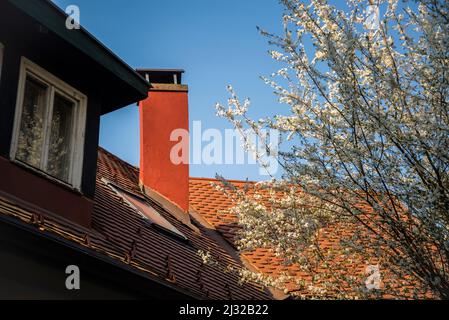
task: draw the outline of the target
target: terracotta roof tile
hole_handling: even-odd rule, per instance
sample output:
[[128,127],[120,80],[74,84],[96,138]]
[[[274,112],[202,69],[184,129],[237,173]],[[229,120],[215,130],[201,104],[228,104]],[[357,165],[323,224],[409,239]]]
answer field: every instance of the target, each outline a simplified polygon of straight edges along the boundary
[[[192,218],[193,222],[199,229],[199,234],[176,219],[155,203],[149,202],[160,214],[188,238],[188,244],[161,233],[150,226],[101,179],[104,178],[114,183],[124,190],[135,193],[141,193],[138,182],[139,170],[100,148],[99,152],[94,211],[92,217],[92,230],[87,230],[56,216],[45,216],[22,208],[20,204],[5,198],[0,198],[0,213],[34,226],[43,232],[48,232],[71,241],[79,245],[96,251],[137,269],[142,272],[178,288],[184,292],[188,292],[195,297],[215,299],[254,299],[269,299],[272,295],[258,285],[248,283],[240,285],[238,276],[230,273],[224,273],[223,269],[228,265],[241,266],[241,262],[237,260],[216,241],[209,234],[205,227]],[[219,263],[219,267],[204,265],[201,258],[198,254],[198,250],[209,251]]]
[[[192,208],[221,233],[230,244],[234,245],[239,228],[236,217],[226,211],[233,205],[230,199],[223,193],[215,189],[214,185],[222,183],[216,179],[190,178],[190,201]],[[300,270],[299,266],[285,263],[268,248],[258,248],[250,252],[246,252],[241,255],[256,269],[265,274],[276,276],[286,273],[296,277],[296,279],[310,281],[312,274]],[[319,237],[320,248],[325,251],[330,252],[341,247],[340,241],[359,232],[362,236],[362,241],[370,241],[371,237],[365,229],[358,224],[344,222],[333,224],[321,230]],[[348,256],[334,257],[332,262],[335,272],[356,277],[360,279],[366,278],[365,269],[367,265],[377,263],[376,257],[373,251],[372,258],[368,261],[357,255],[352,255],[349,261]],[[404,298],[402,293],[407,284],[400,280],[395,282],[387,280],[384,281],[397,289],[400,294],[394,295],[384,294],[383,298],[396,297]],[[296,291],[300,287],[295,283],[291,282],[286,284],[290,291]],[[235,181],[230,181],[234,186],[241,188],[245,185],[244,181]],[[385,280],[389,278],[390,272],[382,269]],[[315,270],[318,274],[325,270],[322,266]],[[429,298],[429,294],[421,291],[421,297]],[[353,290],[349,285],[346,291],[351,295]],[[305,290],[301,288],[303,294],[308,295]]]

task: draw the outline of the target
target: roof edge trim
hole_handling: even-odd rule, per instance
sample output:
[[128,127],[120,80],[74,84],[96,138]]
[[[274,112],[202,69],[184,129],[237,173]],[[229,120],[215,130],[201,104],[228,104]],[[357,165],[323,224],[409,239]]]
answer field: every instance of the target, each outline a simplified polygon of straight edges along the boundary
[[27,14],[85,54],[123,81],[135,89],[142,98],[146,97],[148,92],[149,86],[148,82],[126,63],[86,30],[82,27],[78,30],[70,30],[65,27],[65,21],[68,15],[57,6],[49,0],[32,1],[26,0],[7,0],[12,4]]

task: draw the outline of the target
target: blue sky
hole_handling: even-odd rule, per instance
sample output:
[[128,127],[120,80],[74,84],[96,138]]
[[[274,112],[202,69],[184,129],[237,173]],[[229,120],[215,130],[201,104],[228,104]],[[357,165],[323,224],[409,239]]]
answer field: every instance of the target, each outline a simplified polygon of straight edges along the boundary
[[[275,0],[231,0],[223,1],[201,0],[93,0],[54,0],[63,10],[69,5],[77,5],[80,9],[82,25],[132,67],[159,68],[181,68],[186,70],[183,82],[189,85],[190,121],[201,121],[203,129],[214,128],[222,130],[232,127],[225,120],[216,117],[214,106],[216,102],[226,102],[228,95],[225,87],[231,83],[242,97],[250,97],[253,105],[252,116],[258,118],[277,111],[279,107],[271,90],[258,77],[274,72],[278,66],[266,53],[270,48],[266,39],[257,32],[256,25],[275,33],[281,31],[282,6]],[[139,135],[138,110],[136,106],[130,106],[104,116],[101,121],[100,145],[127,161],[135,165],[139,164]],[[259,180],[267,178],[260,175],[257,165],[191,165],[191,176],[200,177],[214,177],[217,172],[230,179],[244,179]]]

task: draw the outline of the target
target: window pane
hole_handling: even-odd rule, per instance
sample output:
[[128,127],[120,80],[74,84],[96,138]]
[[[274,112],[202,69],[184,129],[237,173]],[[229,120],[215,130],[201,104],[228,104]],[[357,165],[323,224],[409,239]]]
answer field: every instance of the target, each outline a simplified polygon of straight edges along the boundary
[[28,76],[26,80],[20,128],[16,157],[17,159],[37,168],[40,168],[42,155],[42,151],[44,139],[44,121],[46,109],[47,93],[48,87]]
[[69,176],[72,158],[72,147],[73,128],[75,104],[58,93],[55,93],[51,128],[49,150],[48,154],[47,171],[50,175],[54,176],[64,181],[69,182]]

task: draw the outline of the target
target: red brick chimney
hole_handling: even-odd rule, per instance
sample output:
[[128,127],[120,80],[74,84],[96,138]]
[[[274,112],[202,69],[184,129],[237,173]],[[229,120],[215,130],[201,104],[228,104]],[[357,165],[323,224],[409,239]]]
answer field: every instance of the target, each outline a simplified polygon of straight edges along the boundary
[[175,204],[184,214],[184,218],[188,218],[189,200],[189,194],[188,135],[183,137],[187,147],[181,156],[188,161],[178,164],[173,162],[170,156],[174,146],[179,144],[181,138],[175,135],[176,141],[171,141],[173,131],[177,129],[184,129],[187,133],[189,129],[188,104],[188,86],[180,84],[183,70],[168,70],[138,69],[137,71],[151,83],[148,99],[139,102],[140,122],[140,183],[148,195],[167,206]]

